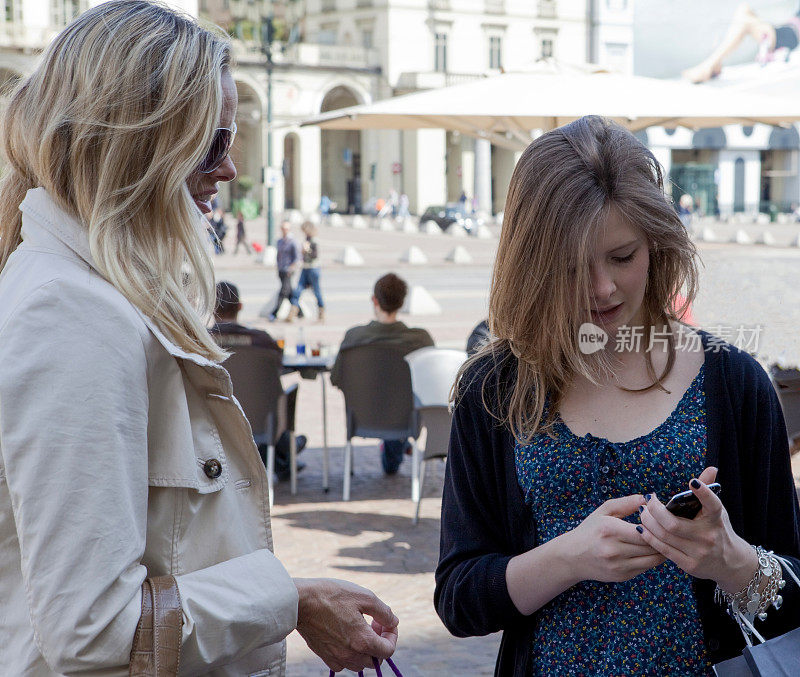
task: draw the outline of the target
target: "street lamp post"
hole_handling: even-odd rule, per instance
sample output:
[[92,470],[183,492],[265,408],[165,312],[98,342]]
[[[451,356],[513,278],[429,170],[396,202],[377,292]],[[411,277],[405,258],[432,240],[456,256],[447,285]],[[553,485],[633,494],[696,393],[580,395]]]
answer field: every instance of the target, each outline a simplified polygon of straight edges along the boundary
[[266,59],[267,87],[267,127],[266,131],[267,137],[267,164],[264,174],[264,180],[267,185],[267,247],[273,247],[275,242],[274,237],[273,190],[271,171],[272,165],[272,83],[273,64],[272,53],[272,43],[274,39],[274,17],[270,13],[262,27],[262,46]]

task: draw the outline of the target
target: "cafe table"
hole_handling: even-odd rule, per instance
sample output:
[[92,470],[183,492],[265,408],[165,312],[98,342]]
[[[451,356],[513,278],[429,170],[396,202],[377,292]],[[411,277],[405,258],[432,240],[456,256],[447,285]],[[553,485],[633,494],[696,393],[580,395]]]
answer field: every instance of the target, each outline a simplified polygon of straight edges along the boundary
[[[327,381],[325,373],[330,371],[335,361],[335,355],[315,356],[303,354],[285,354],[282,363],[285,373],[298,372],[302,378],[312,380],[321,377],[322,383],[322,410],[323,432],[323,489],[326,494],[329,490],[329,459],[327,417]],[[292,473],[291,494],[296,494],[296,473]]]

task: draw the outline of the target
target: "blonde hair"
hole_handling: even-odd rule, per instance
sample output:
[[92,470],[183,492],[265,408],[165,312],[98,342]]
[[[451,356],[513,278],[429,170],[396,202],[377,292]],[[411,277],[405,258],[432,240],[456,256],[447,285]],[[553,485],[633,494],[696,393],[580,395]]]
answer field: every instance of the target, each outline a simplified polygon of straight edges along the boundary
[[[470,381],[463,375],[481,375],[484,407],[510,429],[519,442],[529,442],[538,430],[550,431],[567,388],[578,374],[594,382],[612,369],[604,350],[589,356],[580,352],[577,339],[580,325],[591,320],[589,260],[594,236],[605,223],[611,208],[643,234],[648,244],[650,265],[643,303],[644,345],[648,345],[654,327],[665,328],[669,335],[668,360],[663,374],[656,375],[649,352],[646,359],[652,387],[660,387],[674,364],[675,351],[669,323],[681,317],[694,298],[697,284],[696,250],[663,189],[662,171],[651,152],[623,127],[602,118],[590,115],[539,137],[524,151],[513,173],[506,202],[503,225],[493,273],[489,304],[489,326],[494,339],[463,366],[452,394],[456,399]],[[510,381],[487,397],[487,383],[497,390],[498,378]]]
[[302,232],[307,236],[313,238],[318,234],[318,228],[313,222],[309,221],[305,221],[301,226]]
[[3,147],[9,166],[0,186],[0,271],[21,240],[21,215],[18,208],[28,190],[40,186],[63,208],[86,226],[92,255],[98,271],[128,299],[185,350],[219,361],[225,357],[206,330],[204,318],[212,312],[215,299],[214,273],[206,242],[205,224],[185,185],[211,144],[221,113],[223,100],[221,78],[231,59],[228,41],[165,6],[140,0],[111,0],[86,11],[62,31],[48,47],[39,66],[14,92],[3,119]]

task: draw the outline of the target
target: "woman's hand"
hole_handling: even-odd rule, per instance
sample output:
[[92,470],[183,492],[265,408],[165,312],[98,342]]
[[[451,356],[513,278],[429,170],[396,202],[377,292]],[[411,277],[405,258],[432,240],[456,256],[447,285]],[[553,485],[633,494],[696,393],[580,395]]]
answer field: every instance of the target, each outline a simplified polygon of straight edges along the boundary
[[580,576],[579,580],[596,580],[606,582],[617,582],[626,581],[662,563],[666,559],[646,542],[636,526],[621,519],[636,512],[645,498],[641,495],[632,495],[606,501],[586,518],[579,526],[567,534],[578,565],[575,572]]
[[644,500],[642,495],[633,495],[606,501],[588,516],[574,529],[509,560],[506,570],[506,579],[509,595],[520,614],[530,615],[569,588],[584,580],[597,580],[605,582],[619,582],[628,580],[664,562],[665,558],[645,542],[636,525],[621,519],[635,513]]
[[689,487],[701,503],[702,509],[694,519],[681,518],[670,513],[654,494],[645,502],[641,514],[644,540],[665,557],[673,561],[685,572],[698,578],[714,580],[726,592],[735,593],[745,587],[758,567],[758,560],[755,551],[733,531],[727,512],[718,497],[706,486],[716,478],[717,468],[709,467],[704,470],[697,480],[692,480]]
[[[335,672],[345,669],[357,671],[373,667],[372,656],[381,661],[394,654],[398,637],[398,620],[389,607],[368,589],[345,581],[330,579],[294,579],[299,595],[297,630],[312,650]],[[364,614],[373,618],[371,625],[367,625]]]

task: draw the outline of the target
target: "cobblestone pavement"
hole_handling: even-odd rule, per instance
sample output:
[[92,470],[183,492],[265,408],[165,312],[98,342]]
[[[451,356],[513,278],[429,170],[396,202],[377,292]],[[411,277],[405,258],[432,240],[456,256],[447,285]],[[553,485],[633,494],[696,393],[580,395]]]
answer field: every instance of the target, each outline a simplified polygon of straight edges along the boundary
[[[329,494],[322,494],[321,450],[312,448],[301,456],[307,467],[299,476],[298,496],[292,498],[284,483],[278,486],[273,514],[273,529],[277,555],[295,576],[327,576],[350,580],[371,589],[390,605],[400,619],[400,639],[395,660],[405,677],[429,675],[492,675],[500,636],[465,639],[452,638],[444,628],[433,610],[433,574],[438,553],[440,496],[443,477],[443,463],[430,463],[419,524],[412,525],[413,504],[410,499],[410,458],[404,462],[398,476],[384,477],[379,465],[377,445],[366,444],[355,449],[355,470],[350,503],[341,502],[341,472],[343,448],[339,446],[332,450],[334,473]],[[297,633],[292,633],[288,645],[288,677],[327,675],[324,664],[310,652]]]
[[[400,638],[396,659],[404,675],[492,675],[500,636],[465,639],[451,638],[438,619],[432,607],[433,575],[438,553],[439,517],[443,464],[429,463],[419,526],[411,525],[410,459],[405,460],[398,476],[385,477],[380,468],[376,441],[361,441],[355,452],[355,472],[350,503],[341,502],[344,419],[343,400],[338,390],[329,387],[327,396],[331,466],[331,491],[322,493],[322,434],[320,381],[302,380],[299,392],[298,429],[309,437],[309,448],[300,457],[308,466],[299,476],[298,495],[291,497],[286,483],[278,484],[273,512],[273,528],[277,554],[295,576],[327,576],[351,580],[375,591],[401,617]],[[413,323],[428,327],[439,345],[462,346],[469,330],[485,312],[490,266],[497,240],[480,241],[324,228],[321,237],[324,272],[330,312],[325,325],[305,324],[308,331],[335,346],[348,326],[367,321],[369,285],[381,272],[390,268],[429,287],[445,309],[444,316],[412,319]],[[700,243],[702,261],[700,294],[694,308],[695,319],[703,326],[763,325],[759,350],[762,360],[798,364],[800,357],[796,327],[800,324],[800,290],[795,282],[800,265],[800,249]],[[216,259],[218,277],[239,283],[245,295],[244,322],[257,324],[275,333],[282,328],[258,318],[258,310],[275,291],[275,274],[247,257],[225,255]],[[466,244],[476,263],[463,269],[437,262],[423,268],[398,265],[399,254],[413,244],[425,248],[432,262],[455,244]],[[289,638],[288,677],[327,675],[327,670],[295,632]],[[353,243],[367,258],[365,269],[343,269],[332,262],[335,252],[347,243]],[[795,476],[800,482],[800,453],[794,463]]]

